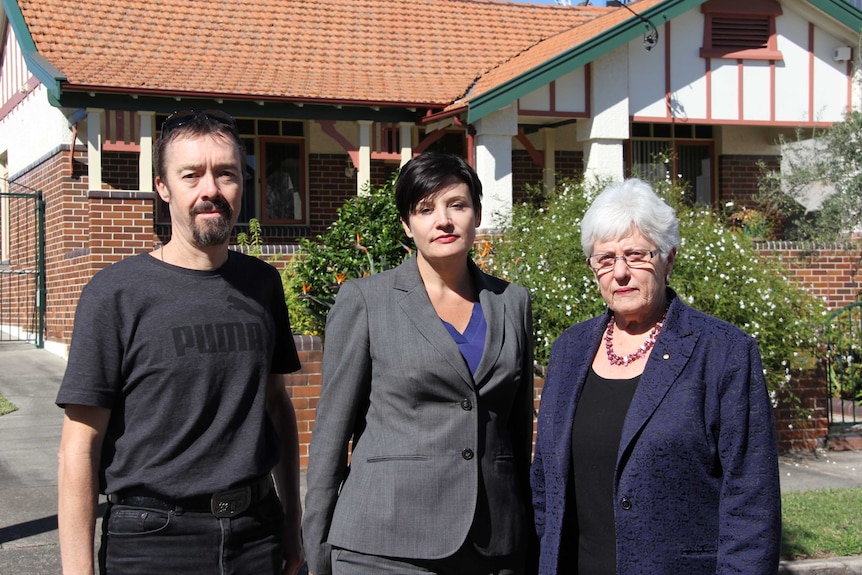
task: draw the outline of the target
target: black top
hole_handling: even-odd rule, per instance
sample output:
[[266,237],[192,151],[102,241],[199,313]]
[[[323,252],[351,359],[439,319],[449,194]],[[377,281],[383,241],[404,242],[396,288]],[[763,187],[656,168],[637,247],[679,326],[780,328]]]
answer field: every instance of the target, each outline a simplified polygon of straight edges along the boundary
[[602,378],[590,369],[576,409],[572,431],[572,450],[575,500],[578,529],[578,573],[593,575],[615,575],[616,565],[613,489],[617,455],[625,418],[635,392],[640,376],[625,380]]

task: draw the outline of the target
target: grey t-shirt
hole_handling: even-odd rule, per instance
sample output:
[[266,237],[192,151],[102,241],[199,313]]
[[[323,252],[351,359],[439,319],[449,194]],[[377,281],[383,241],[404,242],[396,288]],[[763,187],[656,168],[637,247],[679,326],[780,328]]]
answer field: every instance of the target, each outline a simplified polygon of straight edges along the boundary
[[291,332],[280,277],[273,267],[258,259],[231,251],[227,262],[217,271],[190,270],[166,264],[145,253],[122,261],[97,273],[84,289],[78,304],[68,366],[56,400],[58,405],[75,404],[104,407],[112,410],[101,459],[100,488],[104,494],[137,487],[174,499],[215,492],[268,472],[279,458],[280,441],[264,407],[269,373],[290,373],[300,367]]

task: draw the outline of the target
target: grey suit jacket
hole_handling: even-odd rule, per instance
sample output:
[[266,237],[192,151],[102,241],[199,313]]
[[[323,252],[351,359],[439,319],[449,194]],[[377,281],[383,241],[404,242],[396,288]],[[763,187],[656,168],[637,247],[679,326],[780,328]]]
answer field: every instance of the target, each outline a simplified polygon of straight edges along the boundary
[[[453,555],[468,537],[486,555],[522,554],[530,531],[529,478],[533,414],[533,365],[530,296],[524,288],[484,274],[469,262],[480,291],[479,298],[488,326],[482,359],[473,377],[456,344],[434,310],[422,282],[414,257],[395,269],[343,284],[327,321],[323,366],[323,385],[310,447],[303,537],[310,570],[317,575],[330,574],[330,546],[382,556],[434,559]],[[348,466],[348,444],[352,440],[353,448]]]

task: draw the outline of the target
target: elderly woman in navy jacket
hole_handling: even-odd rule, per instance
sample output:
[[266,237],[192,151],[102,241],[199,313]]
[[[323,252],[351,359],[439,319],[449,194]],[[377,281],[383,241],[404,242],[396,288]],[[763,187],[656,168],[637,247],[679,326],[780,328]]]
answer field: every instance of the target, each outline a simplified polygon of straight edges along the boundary
[[667,285],[680,242],[676,213],[641,180],[629,180],[609,187],[597,197],[582,220],[582,244],[607,309],[605,314],[569,328],[553,345],[539,413],[537,440],[531,478],[537,531],[540,538],[540,574],[674,574],[741,573],[752,575],[776,573],[780,547],[780,500],[775,429],[757,343],[734,326],[686,306]]

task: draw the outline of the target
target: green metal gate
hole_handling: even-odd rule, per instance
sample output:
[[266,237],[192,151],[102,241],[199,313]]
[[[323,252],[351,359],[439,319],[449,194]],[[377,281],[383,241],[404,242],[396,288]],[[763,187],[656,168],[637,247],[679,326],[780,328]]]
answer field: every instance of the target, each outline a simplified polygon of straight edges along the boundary
[[0,341],[21,341],[34,343],[39,348],[44,347],[46,286],[45,273],[45,204],[42,192],[13,181],[2,180],[0,190],[0,229],[2,233],[2,244],[0,248]]
[[862,302],[856,302],[833,312],[826,321],[825,332],[827,346],[825,361],[828,397],[827,410],[830,426],[851,426],[862,423],[862,361]]

